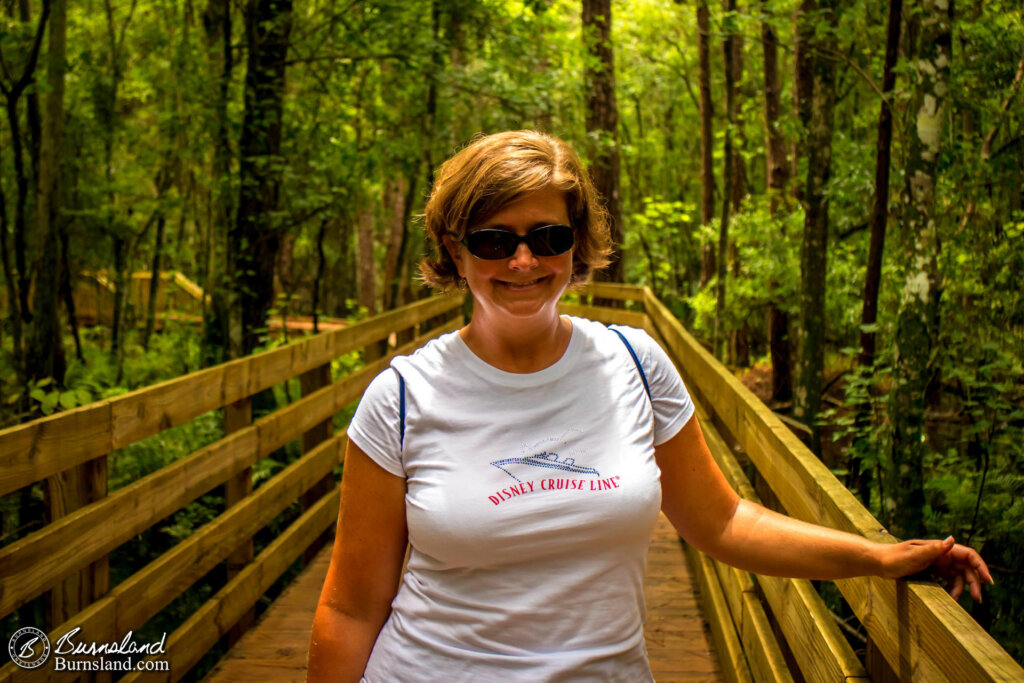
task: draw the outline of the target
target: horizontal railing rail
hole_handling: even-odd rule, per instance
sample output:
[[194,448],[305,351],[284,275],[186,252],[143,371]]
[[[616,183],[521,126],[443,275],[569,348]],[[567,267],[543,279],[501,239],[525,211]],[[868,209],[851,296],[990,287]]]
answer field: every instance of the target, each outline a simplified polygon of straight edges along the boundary
[[[271,351],[233,361],[127,394],[0,432],[0,493],[6,494],[44,480],[50,493],[61,491],[81,466],[103,475],[102,486],[92,487],[92,499],[65,501],[48,525],[0,549],[0,617],[45,593],[60,594],[72,580],[78,594],[51,613],[50,642],[80,627],[80,639],[109,643],[142,626],[219,564],[227,562],[229,582],[167,638],[168,680],[179,680],[220,638],[251,617],[252,607],[279,576],[330,529],[337,513],[337,493],[332,472],[344,457],[345,433],[330,435],[332,417],[355,401],[395,354],[409,353],[433,337],[461,327],[462,296],[429,298],[337,331],[320,334]],[[107,495],[106,457],[114,451],[216,409],[225,409],[225,436]],[[225,511],[108,591],[106,561],[112,551],[220,485],[226,487]],[[295,378],[301,379],[302,397],[255,421],[251,419],[252,395]],[[302,440],[302,455],[253,492],[252,466],[297,438]],[[303,502],[301,516],[255,557],[252,552],[253,536],[298,500]],[[362,347],[368,360],[362,368],[332,382],[330,361]],[[62,676],[48,667],[24,671],[10,662],[0,670],[0,681],[43,680]],[[409,341],[390,346],[380,355],[389,338]],[[86,573],[88,590],[80,591]]]

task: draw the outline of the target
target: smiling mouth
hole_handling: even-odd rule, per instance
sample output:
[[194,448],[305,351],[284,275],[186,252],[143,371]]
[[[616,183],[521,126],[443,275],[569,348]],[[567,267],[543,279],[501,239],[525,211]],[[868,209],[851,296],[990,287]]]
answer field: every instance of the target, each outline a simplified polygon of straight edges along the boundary
[[503,285],[512,289],[524,289],[537,284],[546,278],[537,278],[532,280],[524,282],[520,282],[498,281]]

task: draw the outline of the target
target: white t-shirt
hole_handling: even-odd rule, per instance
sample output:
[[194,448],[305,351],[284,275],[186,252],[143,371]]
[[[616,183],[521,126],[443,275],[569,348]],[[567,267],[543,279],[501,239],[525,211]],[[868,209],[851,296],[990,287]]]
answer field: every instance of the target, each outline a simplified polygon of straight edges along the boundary
[[[456,333],[445,334],[408,357],[399,357],[368,388],[348,429],[348,437],[384,469],[407,480],[406,511],[411,551],[404,580],[366,666],[364,681],[638,681],[651,680],[643,635],[645,613],[643,590],[646,553],[661,504],[660,471],[655,462],[653,447],[673,437],[692,416],[693,406],[678,374],[663,350],[641,329],[619,328],[635,350],[649,383],[651,398],[622,339],[600,323],[572,317],[573,332],[567,350],[557,362],[537,373],[504,373],[477,357]],[[398,371],[407,383],[404,440],[401,435]]]

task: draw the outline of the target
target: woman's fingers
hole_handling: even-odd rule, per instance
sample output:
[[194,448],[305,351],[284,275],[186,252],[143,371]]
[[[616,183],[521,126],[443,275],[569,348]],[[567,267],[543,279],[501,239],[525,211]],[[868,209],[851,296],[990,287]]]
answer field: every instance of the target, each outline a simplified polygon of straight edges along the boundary
[[963,576],[964,576],[969,587],[969,591],[971,596],[975,601],[980,603],[982,601],[981,588],[981,582],[977,572],[973,569],[968,568],[964,570]]
[[972,549],[956,543],[951,536],[945,539],[929,541],[917,540],[909,541],[893,546],[889,568],[889,575],[894,577],[909,576],[929,568],[936,574],[945,578],[951,597],[958,600],[966,589],[976,602],[982,602],[982,584],[993,582],[989,569],[979,554]]
[[991,573],[987,565],[978,553],[971,548],[964,546],[958,546],[958,549],[962,549],[966,557],[966,561],[977,573],[979,577],[985,582],[990,583],[994,583]]
[[963,592],[964,586],[964,578],[962,574],[956,574],[953,579],[952,585],[949,592],[951,597],[955,600],[959,599]]

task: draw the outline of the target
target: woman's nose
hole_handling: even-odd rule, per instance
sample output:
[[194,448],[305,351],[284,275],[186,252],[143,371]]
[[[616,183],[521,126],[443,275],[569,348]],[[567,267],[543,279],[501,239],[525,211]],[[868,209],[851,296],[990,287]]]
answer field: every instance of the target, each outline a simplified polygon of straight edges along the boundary
[[529,269],[538,266],[536,258],[530,250],[526,242],[520,242],[517,246],[516,250],[510,260],[509,266],[514,269]]

